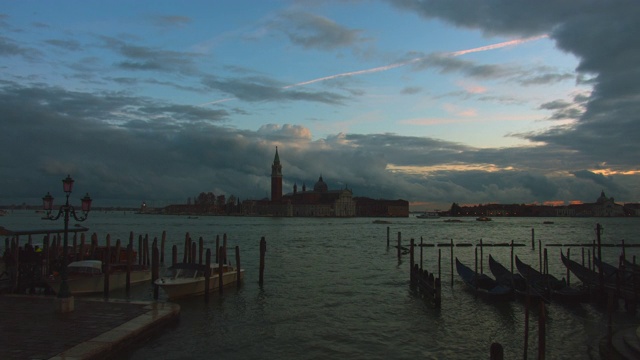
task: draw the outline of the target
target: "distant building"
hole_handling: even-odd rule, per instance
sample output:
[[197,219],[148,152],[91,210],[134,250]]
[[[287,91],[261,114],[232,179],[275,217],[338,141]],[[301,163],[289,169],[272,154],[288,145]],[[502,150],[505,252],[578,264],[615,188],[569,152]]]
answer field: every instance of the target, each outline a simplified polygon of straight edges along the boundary
[[563,209],[559,208],[559,214],[557,215],[564,214],[561,216],[597,217],[612,217],[625,216],[624,205],[616,204],[613,197],[607,198],[603,190],[601,194],[595,203],[589,203],[569,205]]
[[281,201],[282,197],[282,168],[279,157],[278,151],[276,146],[276,151],[274,161],[272,165],[271,182],[271,200],[273,203],[277,203]]
[[277,147],[275,155],[271,168],[271,199],[255,200],[246,200],[242,203],[245,215],[281,216],[304,217],[343,217],[366,216],[401,216],[408,217],[409,207],[408,201],[402,200],[376,200],[364,198],[354,199],[352,190],[347,188],[335,190],[331,190],[321,175],[311,190],[307,190],[304,183],[300,192],[295,183],[292,192],[283,194],[282,186],[283,174]]
[[586,203],[557,206],[514,204],[491,204],[468,206],[459,206],[454,203],[449,213],[450,216],[536,216],[551,217],[555,216],[560,217],[604,217],[637,216],[640,214],[640,206],[635,206],[638,204],[630,204],[622,205],[615,203],[614,198],[607,198],[603,190],[597,200],[593,203]]

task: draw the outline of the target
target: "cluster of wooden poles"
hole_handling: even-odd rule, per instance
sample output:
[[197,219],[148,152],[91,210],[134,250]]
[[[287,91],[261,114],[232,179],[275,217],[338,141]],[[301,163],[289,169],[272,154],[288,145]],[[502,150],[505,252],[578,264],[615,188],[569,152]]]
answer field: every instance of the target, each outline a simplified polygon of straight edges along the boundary
[[[425,300],[426,300],[436,308],[441,308],[441,294],[440,271],[438,273],[438,277],[435,277],[433,273],[430,273],[422,267],[422,246],[420,249],[420,265],[416,264],[414,260],[414,239],[411,239],[410,244],[410,285],[413,290],[418,290]],[[440,255],[439,257],[439,263],[440,261]]]
[[[410,267],[410,285],[412,289],[416,288],[434,307],[441,308],[441,249],[438,249],[438,275],[437,277],[422,268],[422,258],[423,240],[421,237],[420,250],[420,265],[414,263],[414,253],[415,245],[413,237],[409,244]],[[539,301],[538,324],[538,359],[544,359],[546,350],[546,313],[545,302]],[[531,306],[529,297],[527,296],[525,310],[525,325],[524,344],[523,359],[527,359],[528,350],[529,328],[529,311]],[[490,360],[504,360],[504,353],[502,344],[495,342],[490,345]],[[453,286],[453,251],[454,245],[452,239],[450,244],[451,254],[451,286]],[[402,234],[398,233],[398,249],[400,249],[401,235]],[[476,258],[478,248],[476,246]],[[511,247],[513,252],[513,241]]]
[[[409,253],[410,259],[410,285],[412,289],[417,289],[436,307],[441,307],[441,249],[438,249],[438,267],[436,276],[422,268],[422,247],[435,245],[425,245],[421,236],[420,243],[420,258],[419,265],[414,262],[414,250],[416,245],[412,237],[408,249],[402,246],[402,235],[398,231],[397,244],[397,254],[399,263],[403,253]],[[600,235],[602,231],[601,224],[596,225],[596,239],[591,243],[583,245],[571,245],[582,247],[582,264],[585,265],[585,247],[587,247],[588,268],[595,272],[595,264],[591,264],[592,250],[601,259],[601,248],[607,246],[622,246],[621,262],[625,255],[625,244],[623,239],[620,245],[610,244],[605,245],[601,243]],[[607,336],[610,349],[612,338],[612,314],[616,301],[615,296],[626,299],[618,281],[615,291],[611,289],[605,293],[602,283],[603,272],[601,267],[600,273],[601,290],[600,295],[606,295],[608,319],[609,319]],[[546,333],[546,307],[544,302],[540,300],[538,316],[538,359],[544,359],[546,345],[545,341]],[[529,318],[530,300],[527,295],[525,310],[525,319],[524,350],[523,359],[527,359],[529,332]],[[544,274],[549,274],[547,249],[542,247],[542,242],[538,240],[540,272]],[[490,359],[503,360],[503,352],[502,345],[498,343],[492,343],[490,349]],[[450,247],[451,256],[451,286],[454,286],[454,243],[452,239],[449,243],[439,243],[437,247]],[[480,259],[483,258],[483,249],[486,245],[481,238],[476,249],[476,272],[483,273],[482,260],[478,270],[478,249],[480,253]],[[512,242],[504,245],[511,247],[511,258],[513,259],[514,246],[521,246]],[[531,248],[535,249],[534,229],[531,229]],[[390,230],[387,226],[387,249],[390,245]],[[568,286],[570,283],[570,271],[567,267],[566,279]],[[633,301],[636,297],[635,283],[634,282]],[[457,244],[457,246],[472,246],[472,244]],[[570,247],[566,256],[570,259]],[[633,265],[637,261],[633,256]]]
[[[128,244],[123,248],[120,238],[115,242],[115,246],[111,247],[111,236],[107,233],[105,247],[99,246],[97,233],[92,233],[90,244],[86,244],[86,228],[69,229],[69,233],[73,234],[72,243],[68,245],[69,252],[66,259],[61,259],[63,252],[62,231],[54,231],[46,230],[38,231],[10,232],[11,238],[5,238],[5,251],[11,258],[12,264],[17,270],[13,291],[18,291],[19,271],[19,263],[25,248],[33,246],[32,235],[44,234],[43,246],[37,257],[42,265],[40,276],[47,276],[53,272],[59,260],[66,264],[72,261],[91,260],[99,260],[103,261],[104,285],[104,297],[109,298],[109,274],[116,267],[124,267],[126,271],[126,294],[130,294],[131,271],[136,267],[145,266],[151,266],[152,278],[152,283],[159,278],[160,265],[165,263],[165,255],[166,231],[163,231],[159,241],[156,236],[149,247],[149,235],[139,235],[137,251],[134,251],[134,233],[130,232]],[[204,250],[204,240],[201,236],[196,244],[187,231],[184,242],[183,262],[204,266],[207,278],[206,285],[209,285],[211,258],[211,249]],[[224,264],[228,262],[227,253],[227,235],[224,233],[221,246],[219,234],[216,238],[216,246],[215,261],[220,265],[219,269],[221,273]],[[260,257],[259,280],[260,287],[264,282],[264,276],[266,245],[266,241],[263,236],[260,241]],[[173,245],[172,252],[171,265],[178,263],[177,245]],[[239,246],[235,246],[236,269],[241,270]],[[20,246],[20,235],[27,235],[28,239],[24,248]],[[154,284],[154,299],[158,300],[158,286]],[[223,286],[220,286],[218,291],[223,292]],[[204,299],[208,301],[208,290]],[[238,286],[242,279],[238,276]],[[223,277],[219,278],[222,285]]]

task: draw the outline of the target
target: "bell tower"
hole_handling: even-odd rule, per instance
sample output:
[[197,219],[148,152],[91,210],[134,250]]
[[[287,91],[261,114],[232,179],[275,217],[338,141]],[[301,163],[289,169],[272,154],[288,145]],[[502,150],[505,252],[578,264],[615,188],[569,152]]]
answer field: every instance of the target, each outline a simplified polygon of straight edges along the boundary
[[276,151],[274,159],[272,166],[271,181],[271,202],[279,202],[282,197],[282,168],[279,157],[277,146],[276,147]]

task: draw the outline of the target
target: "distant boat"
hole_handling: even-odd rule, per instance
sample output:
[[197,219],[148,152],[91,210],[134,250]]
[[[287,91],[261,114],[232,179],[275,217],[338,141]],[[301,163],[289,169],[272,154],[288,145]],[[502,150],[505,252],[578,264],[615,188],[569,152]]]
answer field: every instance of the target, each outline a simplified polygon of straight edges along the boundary
[[436,212],[426,212],[422,214],[416,216],[416,218],[425,219],[436,219],[440,218],[440,215]]
[[475,219],[478,221],[491,221],[492,219],[490,217],[482,216]]
[[374,220],[373,223],[376,224],[391,224],[391,221],[385,220]]

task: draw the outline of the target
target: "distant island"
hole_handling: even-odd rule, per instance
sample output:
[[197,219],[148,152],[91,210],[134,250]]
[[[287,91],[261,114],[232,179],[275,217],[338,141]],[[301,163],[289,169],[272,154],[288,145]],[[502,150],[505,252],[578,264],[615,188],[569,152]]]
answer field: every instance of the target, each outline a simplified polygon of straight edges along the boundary
[[271,198],[241,201],[233,195],[227,199],[222,195],[217,197],[211,193],[201,193],[193,203],[170,205],[160,209],[148,209],[144,203],[139,213],[154,213],[188,215],[216,215],[249,216],[298,217],[409,217],[409,201],[400,199],[395,200],[379,199],[373,199],[365,197],[354,197],[352,190],[346,187],[339,189],[330,189],[321,174],[312,188],[308,189],[303,182],[300,190],[295,182],[291,193],[283,193],[283,179],[282,166],[277,147],[271,169]]
[[479,216],[502,217],[621,217],[640,216],[640,204],[636,203],[627,203],[623,205],[615,203],[614,198],[607,198],[603,190],[594,203],[584,203],[555,206],[547,205],[505,204],[491,204],[467,206],[463,206],[453,203],[449,211],[439,212],[439,216]]

